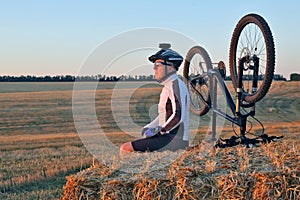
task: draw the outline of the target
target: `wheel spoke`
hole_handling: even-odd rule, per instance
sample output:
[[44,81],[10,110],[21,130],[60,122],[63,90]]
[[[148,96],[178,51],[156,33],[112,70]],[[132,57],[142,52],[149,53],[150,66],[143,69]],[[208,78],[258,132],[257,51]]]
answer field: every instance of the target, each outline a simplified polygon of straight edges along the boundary
[[184,76],[188,81],[188,85],[187,86],[189,90],[190,94],[191,104],[191,110],[194,114],[201,115],[205,114],[208,110],[208,106],[210,101],[208,85],[208,82],[203,79],[204,74],[206,74],[207,70],[207,69],[211,67],[211,62],[209,57],[205,50],[203,48],[196,46],[198,47],[193,47],[188,53],[187,57],[189,62],[186,62],[184,68]]
[[[244,67],[246,71],[243,72],[244,76],[242,77],[247,81],[243,81],[243,88],[246,92],[245,101],[252,103],[256,102],[263,98],[267,92],[271,84],[274,71],[275,56],[275,52],[273,38],[268,25],[263,18],[258,15],[254,14],[250,14],[243,17],[238,23],[234,32],[231,40],[230,51],[230,70],[233,84],[235,88],[237,88],[238,74],[238,65],[241,58],[245,56],[249,56],[250,60],[244,63]],[[259,65],[258,74],[259,78],[257,92],[252,94],[252,86],[254,67],[254,61],[250,59],[255,57],[256,55],[259,59]],[[262,77],[266,77],[263,80]]]

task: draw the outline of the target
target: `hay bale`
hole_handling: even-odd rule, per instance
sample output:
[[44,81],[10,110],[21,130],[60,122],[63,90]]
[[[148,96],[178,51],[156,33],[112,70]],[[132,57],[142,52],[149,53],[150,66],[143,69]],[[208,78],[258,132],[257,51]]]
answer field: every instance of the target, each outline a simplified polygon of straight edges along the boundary
[[[64,188],[63,200],[72,199],[166,199],[300,199],[300,152],[298,147],[284,142],[277,142],[264,145],[254,148],[248,148],[240,146],[223,149],[211,149],[210,152],[203,157],[201,153],[201,144],[187,150],[179,152],[135,153],[131,154],[121,162],[110,164],[99,163],[86,170],[74,175],[67,177],[67,182]],[[119,164],[126,161],[126,164]]]

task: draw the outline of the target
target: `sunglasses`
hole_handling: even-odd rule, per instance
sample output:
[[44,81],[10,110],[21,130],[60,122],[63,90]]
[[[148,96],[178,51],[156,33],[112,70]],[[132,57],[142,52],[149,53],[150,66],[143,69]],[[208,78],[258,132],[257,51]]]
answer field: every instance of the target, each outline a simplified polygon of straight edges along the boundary
[[173,65],[165,62],[154,62],[154,66],[157,67],[155,66],[164,65],[171,66]]

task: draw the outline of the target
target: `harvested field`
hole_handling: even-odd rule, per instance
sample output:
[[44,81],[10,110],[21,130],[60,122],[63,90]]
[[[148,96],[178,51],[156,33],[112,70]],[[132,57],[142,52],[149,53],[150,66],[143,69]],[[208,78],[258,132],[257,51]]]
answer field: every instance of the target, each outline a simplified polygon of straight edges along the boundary
[[[204,154],[199,155],[200,149],[199,145],[205,136],[209,121],[209,113],[201,118],[192,117],[193,129],[191,133],[191,148],[187,151],[138,154],[133,154],[129,157],[119,158],[105,153],[113,159],[96,161],[93,154],[89,152],[75,128],[72,110],[72,93],[73,83],[1,83],[0,103],[2,107],[0,115],[0,199],[66,199],[77,199],[82,192],[91,198],[116,199],[134,198],[141,199],[165,197],[192,198],[206,194],[199,193],[200,190],[207,190],[207,196],[201,196],[205,199],[218,196],[224,199],[225,191],[235,193],[231,187],[222,189],[223,194],[217,193],[221,191],[219,183],[211,180],[226,180],[241,185],[240,178],[246,181],[250,188],[247,192],[239,191],[242,195],[254,195],[254,180],[266,180],[256,187],[269,189],[274,192],[269,194],[273,197],[278,184],[286,184],[287,190],[279,190],[282,194],[280,199],[297,199],[298,187],[293,185],[289,180],[299,180],[299,169],[293,171],[292,166],[299,166],[299,153],[293,158],[291,145],[295,144],[295,152],[299,152],[300,130],[300,82],[273,82],[271,90],[263,100],[258,103],[256,108],[257,112],[256,116],[264,125],[266,134],[277,135],[285,135],[281,143],[275,143],[271,145],[283,145],[274,147],[282,151],[276,156],[256,156],[252,159],[254,152],[258,155],[265,150],[258,148],[244,149],[252,158],[244,161],[245,165],[244,169],[236,170],[243,163],[236,155],[238,151],[236,147],[231,150],[220,149],[218,154],[211,156]],[[114,116],[127,120],[131,118],[136,125],[142,126],[153,117],[160,89],[157,85],[145,85],[145,87],[136,89],[129,99],[129,117],[123,118],[127,113],[122,110],[112,115],[110,100],[115,83],[107,83],[98,85],[95,102],[97,115],[102,128],[110,142],[117,148],[124,142],[137,138],[140,134],[134,130],[130,132],[132,124],[119,120],[117,125]],[[122,104],[126,103],[129,89],[135,87],[136,83],[124,83],[124,89],[116,93],[116,103]],[[254,170],[254,168],[269,170],[271,175],[276,177],[276,182],[270,182],[270,177],[266,179],[258,176]],[[226,138],[233,135],[231,124],[225,121],[221,136]],[[291,156],[284,165],[288,167],[285,171],[271,160],[286,160],[289,156],[284,156],[288,151]],[[85,83],[82,92],[90,91],[90,83]],[[262,128],[254,123],[251,131],[256,132]],[[121,131],[118,125],[129,131],[127,134]],[[82,102],[83,107],[90,102]],[[287,175],[290,168],[291,177]],[[297,179],[289,179],[295,175]],[[228,88],[232,86],[227,81]],[[228,164],[224,162],[229,157]],[[229,167],[223,169],[220,165]],[[213,189],[207,184],[214,185]],[[188,195],[187,191],[194,191]],[[278,177],[281,172],[284,176]],[[269,148],[273,153],[275,149]],[[147,110],[152,110],[151,115]]]
[[[224,149],[218,148],[212,148],[210,144],[200,142],[204,137],[205,130],[199,129],[191,146],[188,150],[175,152],[135,153],[115,158],[111,162],[100,161],[89,168],[76,174],[67,177],[67,181],[62,199],[180,199],[300,199],[300,140],[299,83],[275,82],[267,96],[257,105],[257,116],[263,123],[267,134],[279,136],[284,135],[282,140],[250,148],[239,146]],[[227,137],[233,134],[232,130],[229,124],[225,122],[221,137]],[[256,131],[262,127],[255,125],[251,128]]]

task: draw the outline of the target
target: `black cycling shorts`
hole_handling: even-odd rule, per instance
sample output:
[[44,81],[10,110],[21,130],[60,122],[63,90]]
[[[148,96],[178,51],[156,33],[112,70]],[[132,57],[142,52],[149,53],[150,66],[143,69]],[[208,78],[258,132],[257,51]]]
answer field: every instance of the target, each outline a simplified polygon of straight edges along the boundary
[[150,151],[150,152],[155,151],[159,151],[168,150],[175,151],[179,149],[185,149],[188,147],[189,143],[188,141],[185,141],[178,137],[176,137],[176,134],[172,134],[171,133],[167,134],[162,134],[164,135],[159,134],[152,137],[140,139],[131,142],[134,150],[137,151],[143,152]]

